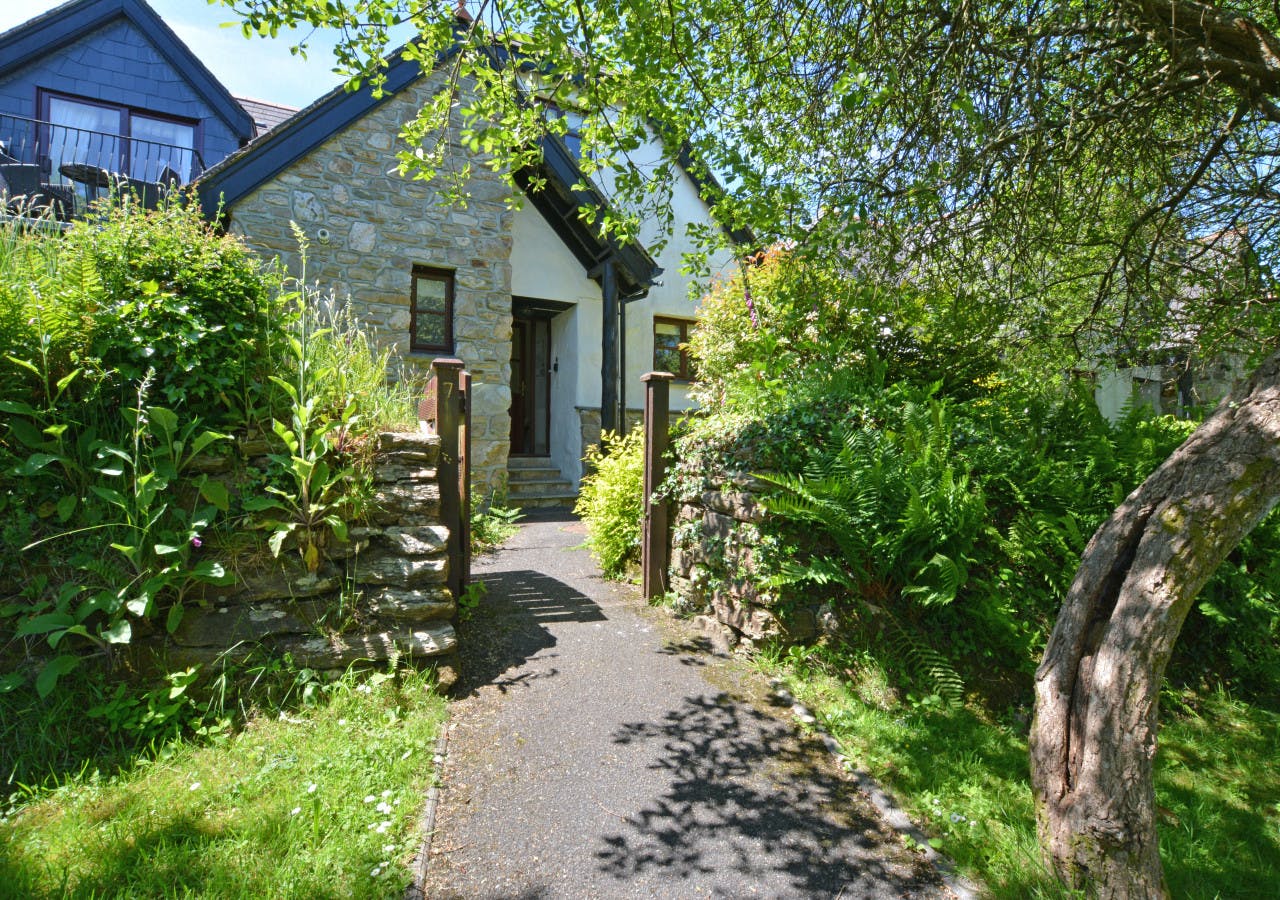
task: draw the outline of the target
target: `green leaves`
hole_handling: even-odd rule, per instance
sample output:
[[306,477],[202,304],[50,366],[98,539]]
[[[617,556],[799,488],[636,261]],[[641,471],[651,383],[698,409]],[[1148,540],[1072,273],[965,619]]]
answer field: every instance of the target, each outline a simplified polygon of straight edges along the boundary
[[575,509],[586,525],[588,534],[586,542],[607,577],[619,578],[640,561],[640,533],[645,499],[643,489],[643,429],[639,425],[626,435],[602,434],[602,445],[588,448],[586,459],[588,474],[584,475]]

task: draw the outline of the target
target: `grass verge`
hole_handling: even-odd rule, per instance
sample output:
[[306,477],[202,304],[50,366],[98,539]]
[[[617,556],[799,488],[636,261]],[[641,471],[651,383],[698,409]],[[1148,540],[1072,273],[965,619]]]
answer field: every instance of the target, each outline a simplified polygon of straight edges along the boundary
[[410,879],[409,865],[420,837],[415,826],[425,790],[434,776],[432,758],[436,735],[445,715],[444,701],[433,692],[428,675],[403,670],[360,677],[350,675],[326,687],[317,703],[298,711],[253,717],[241,732],[204,744],[172,742],[151,758],[140,757],[122,773],[106,779],[94,771],[65,777],[61,785],[10,811],[0,820],[0,897],[168,897],[379,898],[401,896]]
[[[843,669],[849,677],[835,677],[820,660],[792,657],[787,664],[771,664],[788,682],[792,693],[813,710],[855,764],[891,789],[907,812],[933,837],[933,845],[956,861],[964,872],[985,884],[994,898],[1055,898],[1069,896],[1051,877],[1040,859],[1028,771],[1026,725],[1015,721],[1001,722],[972,707],[952,709],[928,703],[906,703],[885,689],[886,679],[867,662]],[[1164,716],[1156,778],[1162,856],[1171,895],[1182,898],[1252,898],[1272,895],[1280,881],[1280,768],[1280,715],[1216,693]]]

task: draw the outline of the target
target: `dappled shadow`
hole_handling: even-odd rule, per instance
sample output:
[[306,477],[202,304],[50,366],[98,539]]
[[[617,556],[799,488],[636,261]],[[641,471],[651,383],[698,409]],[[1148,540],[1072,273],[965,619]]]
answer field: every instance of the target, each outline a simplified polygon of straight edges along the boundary
[[537,622],[574,622],[583,623],[605,621],[606,617],[602,609],[589,597],[555,578],[533,570],[486,573],[483,578],[494,605]]
[[559,672],[554,668],[504,678],[505,673],[536,655],[549,659],[545,652],[556,645],[556,639],[546,626],[551,623],[590,623],[607,621],[604,611],[591,598],[556,578],[531,570],[478,572],[473,580],[482,581],[487,589],[484,597],[468,619],[458,624],[459,645],[466,649],[460,680],[454,691],[455,696],[467,696],[483,686],[493,684],[505,691],[537,679],[553,677]]
[[596,854],[601,872],[622,881],[661,871],[665,878],[693,879],[715,873],[717,897],[738,895],[731,882],[756,884],[766,896],[900,896],[914,890],[927,890],[937,883],[931,871],[912,860],[897,865],[887,859],[904,857],[900,843],[863,812],[864,804],[849,783],[813,770],[813,758],[785,725],[722,694],[688,698],[659,722],[626,723],[613,737],[617,745],[658,744],[661,750],[653,767],[668,772],[672,783],[665,793],[625,819],[625,826],[618,833],[602,835],[603,847]]
[[711,657],[724,656],[717,652],[709,639],[702,637],[693,637],[677,642],[667,642],[658,652],[662,655],[675,657],[682,665],[700,668],[708,666],[712,661]]

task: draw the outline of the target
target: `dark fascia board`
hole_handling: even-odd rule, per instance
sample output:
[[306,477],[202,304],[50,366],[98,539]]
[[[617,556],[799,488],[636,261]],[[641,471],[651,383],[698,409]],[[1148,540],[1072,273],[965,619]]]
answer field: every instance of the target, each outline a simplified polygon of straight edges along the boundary
[[[608,201],[584,176],[576,160],[563,142],[555,136],[546,135],[540,140],[543,158],[540,174],[546,178],[547,184],[541,191],[526,191],[544,217],[565,243],[573,250],[589,273],[607,257],[615,261],[623,295],[642,295],[656,281],[662,270],[639,243],[620,244],[610,239],[601,238],[593,225],[583,221],[579,213],[580,207],[593,207],[602,211],[608,209]],[[538,197],[548,192],[554,196],[545,198]]]
[[0,78],[27,64],[98,29],[117,18],[126,18],[146,34],[163,57],[183,75],[191,86],[240,139],[247,141],[254,135],[253,120],[228,91],[157,14],[142,0],[72,0],[0,35]]
[[[700,197],[709,205],[717,199],[726,195],[727,191],[710,169],[696,160],[693,155],[691,146],[686,141],[681,147],[677,156],[678,164],[690,179]],[[731,229],[723,224],[720,229],[736,244],[741,247],[754,248],[758,245],[758,240],[753,231],[748,228]]]
[[[222,207],[233,208],[240,199],[422,76],[418,62],[396,53],[387,69],[382,98],[375,98],[367,84],[352,93],[339,86],[259,139],[206,171],[195,183],[204,213],[212,219]],[[625,294],[643,294],[662,272],[644,248],[636,244],[621,245],[603,239],[577,214],[580,206],[593,206],[604,211],[608,201],[597,191],[572,189],[586,180],[570,152],[559,139],[547,135],[542,139],[543,161],[537,172],[518,173],[517,180],[546,220],[586,270],[591,271],[603,258],[612,257],[618,265],[620,284]],[[529,186],[536,174],[547,180],[545,189],[531,192]],[[437,58],[437,65],[447,60],[456,50],[452,48]]]

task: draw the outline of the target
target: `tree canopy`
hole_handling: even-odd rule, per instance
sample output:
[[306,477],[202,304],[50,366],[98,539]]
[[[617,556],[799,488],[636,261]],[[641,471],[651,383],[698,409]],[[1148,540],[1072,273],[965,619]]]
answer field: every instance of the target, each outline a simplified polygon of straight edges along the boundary
[[[734,189],[717,196],[716,214],[727,227],[750,227],[763,243],[785,239],[820,248],[876,253],[880,271],[948,282],[1020,320],[1021,334],[1036,340],[1066,340],[1077,350],[1150,345],[1188,334],[1255,339],[1238,307],[1267,300],[1279,218],[1280,46],[1275,7],[1252,0],[1233,10],[1192,0],[922,2],[918,0],[677,0],[601,3],[553,0],[482,0],[461,18],[450,6],[398,0],[221,0],[241,16],[247,34],[306,25],[340,30],[338,67],[352,82],[378,81],[394,24],[411,22],[416,35],[404,49],[427,67],[448,66],[454,84],[405,129],[422,151],[404,157],[405,168],[427,178],[446,169],[441,117],[460,104],[466,143],[512,170],[537,151],[530,138],[544,130],[563,133],[567,121],[545,115],[548,100],[581,112],[584,167],[589,175],[605,169],[628,217],[613,215],[601,227],[634,233],[639,214],[662,217],[677,162],[691,159]],[[644,152],[654,135],[666,146],[662,161]],[[1189,295],[1208,302],[1169,305],[1167,297]],[[456,90],[473,80],[484,90]],[[1249,279],[1237,277],[1247,256]]]

